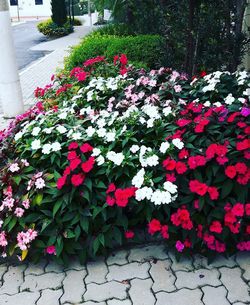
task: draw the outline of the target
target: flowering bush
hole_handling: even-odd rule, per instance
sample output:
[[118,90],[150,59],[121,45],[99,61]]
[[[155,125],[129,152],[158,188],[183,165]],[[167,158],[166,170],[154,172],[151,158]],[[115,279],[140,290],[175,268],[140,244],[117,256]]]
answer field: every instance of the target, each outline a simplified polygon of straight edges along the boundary
[[244,72],[230,73],[217,72],[188,80],[186,75],[164,68],[148,72],[130,67],[124,54],[114,58],[114,63],[110,64],[102,57],[91,59],[71,71],[70,75],[61,75],[52,79],[52,85],[35,90],[40,102],[27,113],[19,117],[1,134],[0,211],[1,215],[0,248],[3,256],[16,254],[23,260],[29,251],[33,260],[47,254],[62,262],[67,263],[68,257],[75,254],[83,261],[88,257],[94,257],[128,241],[137,243],[140,239],[140,229],[146,229],[149,235],[162,238],[179,253],[201,252],[213,256],[217,253],[231,254],[238,250],[250,250],[249,160],[250,156],[249,125],[250,110],[247,89],[250,85],[249,76]]

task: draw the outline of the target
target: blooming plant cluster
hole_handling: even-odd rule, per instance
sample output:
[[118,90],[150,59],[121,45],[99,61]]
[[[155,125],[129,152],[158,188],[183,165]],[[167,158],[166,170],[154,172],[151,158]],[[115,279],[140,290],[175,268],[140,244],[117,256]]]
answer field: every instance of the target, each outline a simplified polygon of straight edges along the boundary
[[52,78],[52,84],[36,90],[36,95],[40,101],[32,110],[14,120],[7,130],[1,132],[0,157],[0,251],[3,256],[16,254],[23,260],[28,252],[33,259],[48,255],[65,264],[71,255],[77,255],[81,261],[105,253],[109,249],[127,242],[139,242],[142,230],[157,238],[161,237],[169,246],[173,246],[177,254],[199,252],[213,256],[217,253],[231,254],[237,251],[249,251],[250,235],[249,166],[250,152],[249,127],[250,109],[248,91],[250,80],[246,72],[217,72],[189,80],[186,75],[164,68],[148,72],[130,67],[125,54],[114,57],[114,62],[110,64],[102,57],[90,59],[70,72]]

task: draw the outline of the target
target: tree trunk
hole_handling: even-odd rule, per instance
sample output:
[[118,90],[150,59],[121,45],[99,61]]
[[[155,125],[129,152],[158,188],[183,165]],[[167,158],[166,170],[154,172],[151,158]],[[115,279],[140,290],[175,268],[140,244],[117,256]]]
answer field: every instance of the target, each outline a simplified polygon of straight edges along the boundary
[[195,14],[196,0],[189,0],[189,4],[188,21],[187,33],[186,48],[185,69],[186,71],[190,76],[192,73],[193,68],[194,52],[194,20]]

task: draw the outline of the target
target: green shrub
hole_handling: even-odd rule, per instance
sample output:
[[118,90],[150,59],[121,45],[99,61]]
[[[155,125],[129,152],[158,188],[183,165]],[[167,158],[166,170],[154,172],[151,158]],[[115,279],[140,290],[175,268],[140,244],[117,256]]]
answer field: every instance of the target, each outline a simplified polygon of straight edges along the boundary
[[100,35],[109,35],[122,36],[126,36],[135,35],[135,32],[127,25],[122,23],[120,24],[108,24],[105,26],[99,28],[90,34],[91,36]]
[[127,55],[131,62],[140,62],[144,64],[149,67],[153,67],[161,65],[162,61],[162,40],[161,36],[157,35],[143,35],[122,37],[107,35],[99,35],[95,34],[89,36],[82,41],[78,46],[74,47],[71,53],[67,59],[65,67],[70,70],[74,67],[80,65],[89,58],[92,58],[99,55],[104,56],[111,59],[114,55],[123,53]]
[[60,37],[65,36],[73,32],[73,28],[70,24],[69,20],[62,26],[60,26],[60,27],[56,24],[50,19],[38,23],[37,27],[38,31],[45,35],[45,36],[54,37]]
[[76,26],[81,26],[82,25],[82,21],[79,19],[75,17],[74,16],[73,25]]

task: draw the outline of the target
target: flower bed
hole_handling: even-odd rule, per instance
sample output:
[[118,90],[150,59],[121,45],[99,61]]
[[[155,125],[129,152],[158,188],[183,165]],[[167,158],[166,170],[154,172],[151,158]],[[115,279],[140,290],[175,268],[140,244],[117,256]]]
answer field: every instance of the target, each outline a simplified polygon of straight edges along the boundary
[[66,264],[69,257],[75,254],[84,262],[87,258],[106,253],[109,249],[128,242],[136,242],[140,240],[138,229],[144,229],[155,238],[162,237],[168,246],[172,246],[178,255],[199,252],[212,257],[217,253],[229,255],[238,250],[250,251],[250,237],[249,165],[250,151],[249,102],[246,89],[250,86],[249,76],[245,72],[229,73],[216,72],[209,75],[203,74],[188,81],[187,75],[163,68],[146,72],[128,66],[126,55],[114,57],[114,63],[110,64],[102,56],[88,60],[80,67],[74,68],[69,75],[60,75],[52,79],[52,84],[35,91],[40,102],[26,113],[16,118],[5,131],[0,133],[1,143],[0,159],[1,207],[0,250],[3,256],[16,254],[22,261],[29,252],[31,259],[38,260],[40,256],[48,255]]

